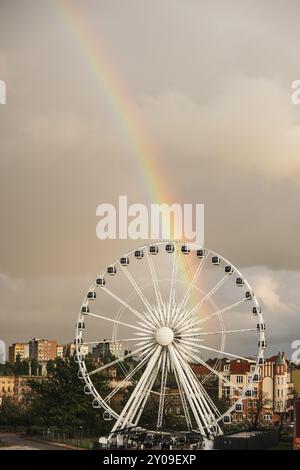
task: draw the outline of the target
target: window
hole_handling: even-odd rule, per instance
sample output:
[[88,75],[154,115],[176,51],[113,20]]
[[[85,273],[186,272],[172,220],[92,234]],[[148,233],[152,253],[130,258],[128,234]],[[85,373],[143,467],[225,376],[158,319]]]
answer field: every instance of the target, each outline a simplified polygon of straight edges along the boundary
[[237,383],[243,383],[243,376],[241,375],[237,375],[236,380]]
[[250,370],[252,372],[254,372],[256,368],[256,365],[251,365]]
[[247,406],[248,408],[252,408],[252,403],[249,399],[247,402]]
[[263,419],[266,421],[271,421],[271,415],[269,414],[265,414],[264,416],[263,414]]
[[229,371],[229,364],[224,364],[224,371]]

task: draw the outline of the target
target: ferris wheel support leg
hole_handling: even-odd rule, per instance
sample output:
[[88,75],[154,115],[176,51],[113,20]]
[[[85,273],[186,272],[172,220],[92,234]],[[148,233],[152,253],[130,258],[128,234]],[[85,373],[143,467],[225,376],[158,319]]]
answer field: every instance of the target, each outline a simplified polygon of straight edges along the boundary
[[139,394],[134,401],[132,406],[129,411],[128,416],[126,416],[125,420],[122,424],[122,427],[125,426],[128,421],[132,422],[136,426],[137,426],[142,413],[148,399],[155,380],[157,376],[157,366],[150,373],[143,385]]
[[158,359],[161,352],[161,347],[157,347],[156,351],[151,358],[140,380],[132,393],[119,417],[114,426],[111,432],[115,432],[117,429],[121,429],[125,427],[127,423],[132,423],[133,416],[133,412],[135,409],[137,403],[141,402],[144,397],[145,389],[145,385],[149,379],[149,377],[154,369]]
[[148,399],[159,370],[161,363],[161,355],[160,355],[153,368],[150,372],[148,376],[142,385],[140,394],[136,394],[136,399],[131,409],[131,414],[125,418],[125,422],[129,420],[134,423],[136,427]]
[[165,350],[163,352],[162,363],[161,384],[160,396],[157,423],[157,428],[161,428],[163,423],[163,417],[165,401],[166,388],[168,372],[167,367],[167,354]]
[[[209,400],[207,400],[207,395],[206,391],[201,389],[200,384],[197,380],[194,374],[189,365],[181,356],[179,352],[178,353],[174,347],[173,352],[177,358],[182,372],[181,376],[183,381],[185,379],[190,394],[195,404],[195,408],[199,413],[201,420],[202,424],[206,430],[205,434],[209,436],[221,433],[221,430],[215,418],[214,411],[216,405],[210,406]],[[198,424],[198,422],[195,415],[196,420]]]
[[193,395],[192,391],[189,385],[176,355],[171,345],[169,349],[172,357],[174,366],[177,371],[179,380],[181,381],[183,387],[187,398],[198,427],[200,431],[203,435],[207,435],[201,422],[205,422],[205,419],[197,403],[195,403],[195,399]]
[[174,373],[176,381],[178,385],[178,388],[182,405],[186,421],[188,429],[192,429],[192,424],[189,411],[185,394],[182,386],[178,378],[177,372],[174,368]]

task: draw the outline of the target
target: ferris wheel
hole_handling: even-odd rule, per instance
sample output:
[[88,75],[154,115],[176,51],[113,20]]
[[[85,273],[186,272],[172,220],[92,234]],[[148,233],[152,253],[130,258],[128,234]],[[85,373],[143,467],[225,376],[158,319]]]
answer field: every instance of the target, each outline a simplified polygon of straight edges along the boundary
[[[265,326],[260,305],[249,283],[237,268],[224,258],[213,251],[184,243],[172,241],[146,245],[130,252],[119,258],[106,268],[89,287],[82,304],[76,326],[76,360],[79,366],[79,376],[84,382],[84,392],[92,396],[93,407],[104,409],[104,419],[115,419],[111,433],[138,426],[144,411],[150,403],[155,411],[155,431],[164,429],[167,401],[176,399],[178,414],[188,429],[198,431],[202,436],[211,437],[222,434],[225,426],[230,424],[233,416],[242,411],[245,398],[253,396],[260,380],[260,369],[264,361],[264,351],[266,347]],[[105,397],[101,394],[93,380],[97,374],[105,374],[114,367],[118,378]],[[231,360],[247,366],[247,383],[230,379],[226,366]],[[88,370],[83,353],[83,347],[94,346],[101,350],[102,359],[93,370]],[[119,395],[128,397],[121,409]],[[109,360],[102,361],[109,349]]]

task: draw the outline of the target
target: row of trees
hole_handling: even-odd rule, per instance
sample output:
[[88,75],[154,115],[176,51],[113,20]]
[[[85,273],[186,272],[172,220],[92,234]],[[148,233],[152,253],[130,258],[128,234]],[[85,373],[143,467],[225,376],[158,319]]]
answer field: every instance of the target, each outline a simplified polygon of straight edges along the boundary
[[0,376],[22,376],[22,375],[26,376],[33,375],[33,376],[40,375],[42,366],[34,359],[31,360],[27,359],[21,360],[19,355],[18,355],[14,364],[7,362],[4,364],[0,364]]

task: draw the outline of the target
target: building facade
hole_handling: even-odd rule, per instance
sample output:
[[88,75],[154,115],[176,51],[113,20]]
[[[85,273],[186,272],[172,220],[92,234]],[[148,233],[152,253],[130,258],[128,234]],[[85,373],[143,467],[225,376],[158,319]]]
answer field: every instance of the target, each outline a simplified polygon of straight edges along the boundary
[[24,402],[31,394],[31,388],[28,383],[29,380],[39,381],[47,379],[41,376],[0,376],[0,407],[4,398],[9,398],[14,400],[15,402],[20,403]]
[[65,357],[64,356],[64,346],[62,345],[57,345],[56,353],[56,357],[61,358]]
[[3,398],[13,398],[14,396],[14,376],[1,376],[0,379],[0,406],[2,403]]
[[55,359],[57,354],[57,340],[38,339],[34,339],[29,342],[29,355],[30,359],[34,359],[39,362],[43,362]]
[[18,356],[20,357],[20,360],[28,359],[29,357],[29,343],[13,343],[9,348],[9,361],[12,365],[13,364],[15,363]]
[[[259,382],[252,384],[252,396],[245,397],[241,409],[232,414],[232,422],[248,421],[254,423],[260,422],[269,423],[273,423],[281,419],[282,414],[292,414],[293,406],[293,386],[290,369],[283,353],[278,353],[278,355],[266,359],[264,364],[260,366],[260,371]],[[227,360],[222,362],[222,369],[221,374],[231,383],[225,382],[220,377],[218,387],[218,398],[225,400],[231,406],[237,401],[240,395],[237,389],[246,390],[256,366],[244,360],[235,360],[231,361]]]
[[111,342],[104,340],[103,341],[98,343],[94,348],[93,346],[92,354],[94,359],[97,360],[101,360],[105,357],[109,355],[115,356],[116,357],[120,357],[124,356],[123,342],[117,341]]

